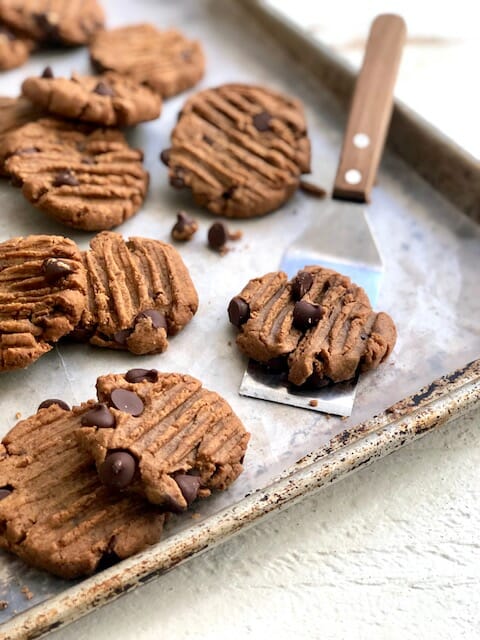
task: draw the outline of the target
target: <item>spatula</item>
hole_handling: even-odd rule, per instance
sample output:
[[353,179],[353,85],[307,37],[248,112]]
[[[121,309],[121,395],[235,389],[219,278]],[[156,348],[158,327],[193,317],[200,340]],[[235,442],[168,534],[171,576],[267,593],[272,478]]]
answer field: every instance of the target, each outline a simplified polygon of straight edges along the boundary
[[[321,203],[316,219],[300,237],[288,247],[279,267],[291,277],[305,266],[316,264],[330,268],[350,277],[354,282],[364,288],[374,307],[377,300],[383,268],[382,261],[369,225],[367,215],[361,203],[367,203],[376,175],[393,107],[393,91],[406,34],[405,23],[401,17],[393,14],[378,15],[371,26],[363,62],[355,87],[339,164],[333,188],[333,200]],[[351,415],[355,398],[356,381],[342,382],[317,390],[297,390],[287,383],[285,376],[269,373],[251,360],[241,383],[240,394],[247,396],[343,416]]]

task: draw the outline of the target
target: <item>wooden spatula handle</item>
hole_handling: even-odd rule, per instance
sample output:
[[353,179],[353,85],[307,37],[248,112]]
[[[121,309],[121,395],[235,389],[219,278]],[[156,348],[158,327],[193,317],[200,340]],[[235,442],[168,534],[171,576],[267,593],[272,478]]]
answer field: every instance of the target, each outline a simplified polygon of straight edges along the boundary
[[368,202],[382,153],[393,106],[393,92],[403,47],[406,37],[406,27],[402,17],[391,14],[383,14],[376,18],[371,27],[361,70],[356,83],[341,154],[340,162],[334,184],[333,197],[362,202]]

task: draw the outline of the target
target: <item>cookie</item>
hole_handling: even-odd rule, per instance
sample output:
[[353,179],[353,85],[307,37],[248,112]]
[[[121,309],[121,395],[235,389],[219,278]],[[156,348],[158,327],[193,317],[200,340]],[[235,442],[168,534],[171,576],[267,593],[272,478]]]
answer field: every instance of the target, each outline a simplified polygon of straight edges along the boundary
[[201,382],[187,375],[172,373],[160,373],[156,370],[132,369],[124,375],[114,373],[97,379],[97,392],[99,403],[90,413],[84,414],[81,421],[83,426],[75,431],[79,441],[94,457],[101,480],[112,489],[123,490],[144,496],[153,504],[163,505],[170,510],[184,510],[197,497],[206,497],[214,490],[225,490],[243,470],[242,464],[249,438],[248,433],[227,402],[217,394],[202,387]]
[[137,24],[98,33],[89,47],[92,63],[102,71],[111,70],[130,77],[138,83],[146,85],[165,98],[175,95],[195,85],[203,77],[205,64],[202,48],[199,42],[189,40],[179,32],[175,30],[160,31],[150,24]]
[[41,111],[28,100],[22,97],[17,98],[5,97],[0,97],[0,175],[5,175],[4,166],[4,161],[8,151],[5,145],[5,137],[9,134],[28,123],[37,120],[41,115]]
[[32,204],[58,221],[72,228],[91,231],[109,229],[120,224],[135,214],[142,204],[148,188],[148,174],[142,166],[143,153],[129,147],[122,133],[114,129],[93,129],[51,119],[43,119],[27,125],[6,136],[0,148],[0,154],[7,158],[4,164],[5,170],[22,189],[23,194]]
[[23,65],[29,57],[30,53],[34,47],[34,42],[30,39],[15,32],[4,25],[0,24],[0,71],[12,69]]
[[196,203],[218,215],[243,218],[263,215],[276,209],[291,197],[299,185],[301,174],[310,171],[310,148],[302,106],[299,101],[261,87],[236,84],[229,84],[200,92],[188,100],[180,113],[179,120],[171,135],[172,147],[162,153],[161,159],[168,165],[170,184],[176,188],[190,187]]
[[240,350],[254,360],[266,364],[270,371],[287,373],[289,382],[298,386],[306,384],[313,387],[319,387],[329,383],[350,380],[358,374],[375,368],[387,358],[394,346],[396,339],[396,329],[393,321],[387,313],[373,311],[365,291],[348,278],[334,271],[317,266],[307,266],[291,280],[282,272],[273,272],[250,281],[240,293],[230,301],[228,312],[230,321],[240,330],[236,340]]
[[86,276],[79,250],[71,240],[58,236],[39,235],[11,239],[0,244],[0,371],[4,371],[26,367],[52,348],[59,339],[72,331],[78,322],[85,305],[86,295]]
[[101,483],[89,455],[78,446],[75,430],[81,427],[81,419],[96,405],[93,401],[69,411],[55,403],[38,410],[37,414],[18,423],[5,437],[0,445],[0,547],[15,554],[32,566],[43,569],[63,578],[71,579],[90,574],[100,566],[127,557],[160,539],[166,515],[140,498],[134,499],[127,494],[114,494]]
[[73,74],[71,79],[50,77],[29,77],[22,84],[22,94],[36,105],[52,114],[67,118],[109,126],[126,127],[142,122],[156,119],[161,113],[161,98],[151,90],[127,78],[114,73],[108,73],[101,76],[80,76]]
[[0,0],[0,20],[12,28],[21,30],[28,36],[37,42],[48,44],[74,46],[88,43],[96,32],[104,26],[104,13],[99,3],[95,0]]
[[157,240],[135,237],[125,241],[120,234],[105,232],[97,235],[90,243],[91,249],[83,254],[88,281],[88,302],[73,337],[80,340],[89,340],[92,345],[117,349],[125,349],[137,354],[159,353],[165,351],[168,346],[167,336],[175,335],[191,320],[198,307],[198,296],[188,271],[179,254],[172,246]]

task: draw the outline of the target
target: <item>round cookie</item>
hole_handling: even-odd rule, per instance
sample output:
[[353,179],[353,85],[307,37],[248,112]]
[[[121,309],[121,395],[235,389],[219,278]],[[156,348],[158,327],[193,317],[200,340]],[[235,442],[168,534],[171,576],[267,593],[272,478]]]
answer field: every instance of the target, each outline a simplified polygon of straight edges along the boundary
[[263,215],[276,209],[291,197],[299,185],[301,174],[310,171],[310,148],[302,106],[299,101],[262,87],[236,84],[229,84],[200,92],[188,100],[180,113],[179,120],[171,135],[171,148],[162,152],[162,160],[168,165],[170,184],[176,188],[189,187],[197,204],[204,207],[221,216],[244,218]]
[[110,374],[97,379],[97,394],[100,405],[82,418],[82,427],[75,431],[79,440],[95,460],[100,478],[111,489],[124,489],[145,497],[153,504],[165,505],[170,510],[183,510],[197,497],[206,497],[214,490],[225,490],[243,470],[242,464],[249,438],[249,434],[226,401],[217,394],[202,387],[201,382],[187,375],[172,373],[160,373],[156,370],[134,369],[124,374]]
[[0,25],[0,71],[12,69],[23,65],[29,57],[30,53],[34,47],[34,42],[30,39],[24,36],[19,35],[12,30],[1,24]]
[[161,97],[146,87],[141,86],[128,78],[114,73],[108,73],[101,76],[80,76],[73,74],[71,79],[50,77],[29,77],[22,84],[22,94],[36,105],[49,113],[72,119],[108,126],[124,127],[155,119],[161,114]]
[[41,115],[41,111],[28,100],[22,97],[15,98],[7,97],[0,97],[0,176],[5,175],[4,165],[4,161],[8,152],[5,143],[5,137],[9,134],[28,123],[37,120]]
[[117,233],[105,232],[97,235],[90,243],[90,250],[83,254],[88,283],[87,304],[77,328],[72,337],[80,341],[85,340],[96,346],[128,350],[138,355],[164,352],[168,346],[167,336],[174,335],[190,322],[198,307],[198,296],[188,271],[179,253],[170,245],[157,240],[135,237],[126,241]]
[[122,133],[114,129],[94,129],[56,120],[43,119],[27,125],[6,136],[0,148],[0,154],[7,158],[4,165],[6,171],[22,189],[23,194],[33,205],[65,225],[82,230],[100,230],[109,229],[120,224],[135,214],[142,204],[148,188],[148,174],[142,166],[143,153],[129,147]]
[[86,295],[86,276],[79,250],[71,240],[58,236],[38,236],[14,238],[0,244],[0,372],[26,367],[52,348],[52,344],[71,331],[78,322],[85,305]]
[[74,46],[88,43],[96,32],[104,26],[104,13],[99,3],[95,0],[0,0],[0,20],[15,29],[19,29],[37,42],[49,44]]
[[175,30],[160,31],[150,24],[137,24],[98,33],[90,46],[90,52],[92,63],[101,70],[111,70],[130,77],[138,83],[145,84],[165,98],[170,97],[194,86],[203,77],[205,64],[202,48],[199,42],[189,40],[179,32]]
[[273,272],[250,281],[240,293],[231,300],[228,311],[230,321],[240,330],[236,340],[240,350],[257,362],[264,363],[272,373],[285,373],[292,384],[319,387],[329,383],[350,380],[358,374],[375,368],[387,358],[394,346],[396,339],[396,330],[393,321],[387,313],[373,311],[365,291],[348,278],[334,271],[317,266],[307,266],[290,280],[284,272]]
[[161,536],[166,515],[143,500],[124,494],[115,494],[102,485],[92,464],[90,456],[79,447],[74,433],[81,425],[81,419],[96,403],[92,401],[70,411],[55,403],[39,410],[35,415],[20,422],[5,436],[0,446],[0,547],[15,554],[31,565],[67,579],[71,579],[90,574],[100,567],[131,555],[148,545],[157,542]]

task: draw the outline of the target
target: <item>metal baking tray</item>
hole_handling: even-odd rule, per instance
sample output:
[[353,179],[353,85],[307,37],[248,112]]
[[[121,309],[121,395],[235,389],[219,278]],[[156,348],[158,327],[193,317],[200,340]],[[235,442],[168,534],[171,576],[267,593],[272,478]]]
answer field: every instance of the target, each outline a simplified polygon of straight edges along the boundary
[[[398,325],[399,341],[389,362],[360,379],[354,414],[348,420],[238,396],[238,388],[246,362],[234,345],[235,334],[226,319],[226,303],[252,277],[277,268],[284,247],[307,226],[323,202],[299,193],[279,211],[260,219],[228,223],[243,231],[243,237],[224,258],[206,249],[206,231],[214,217],[196,208],[188,195],[172,190],[167,184],[165,168],[157,161],[160,150],[168,146],[169,134],[186,94],[167,101],[160,119],[129,132],[130,142],[143,148],[152,180],[149,196],[141,212],[119,229],[124,235],[145,235],[167,240],[176,210],[183,208],[198,218],[201,227],[194,241],[180,249],[200,293],[200,310],[191,324],[172,341],[167,353],[143,358],[81,345],[61,344],[27,370],[1,375],[2,436],[15,424],[17,411],[28,417],[43,398],[60,396],[72,405],[93,396],[96,376],[140,366],[190,373],[226,397],[252,434],[245,471],[231,489],[195,505],[195,511],[172,519],[161,542],[135,556],[80,582],[66,582],[29,568],[5,552],[0,554],[0,599],[9,605],[0,612],[0,638],[7,640],[35,638],[68,623],[230,537],[270,513],[279,510],[383,456],[476,407],[480,398],[480,300],[477,283],[480,260],[480,170],[475,160],[402,105],[396,104],[389,140],[368,214],[387,267],[377,308],[390,312]],[[104,0],[109,26],[149,20],[161,27],[173,24],[204,43],[208,62],[203,88],[234,80],[263,84],[294,94],[304,102],[313,146],[313,180],[327,189],[333,182],[354,74],[342,60],[262,3],[254,0],[227,2],[205,0],[116,2]],[[18,191],[3,181],[0,185],[0,239],[33,233],[66,233],[85,248],[91,236],[67,230],[27,205]],[[26,66],[0,76],[0,93],[16,96],[23,77],[38,73],[49,63],[58,75],[89,69],[87,51],[37,53]]]

